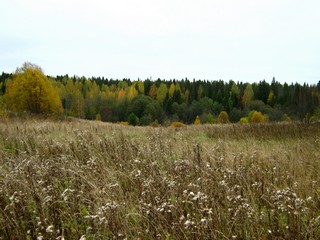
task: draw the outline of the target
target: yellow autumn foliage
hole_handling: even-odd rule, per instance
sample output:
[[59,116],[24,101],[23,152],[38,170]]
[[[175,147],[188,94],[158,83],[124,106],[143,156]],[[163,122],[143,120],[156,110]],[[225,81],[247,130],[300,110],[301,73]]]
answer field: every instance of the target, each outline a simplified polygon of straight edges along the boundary
[[196,116],[196,119],[194,121],[194,125],[200,125],[201,123],[200,117],[198,116]]
[[217,121],[219,122],[217,123],[223,124],[230,123],[229,116],[227,112],[225,111],[221,111],[219,115]]
[[266,122],[268,121],[268,117],[262,113],[257,111],[254,111],[250,119],[250,122],[255,123],[259,123]]
[[8,115],[6,110],[6,106],[4,101],[3,96],[0,96],[0,119],[3,119],[7,117]]
[[10,110],[17,112],[21,112],[26,111],[37,114],[42,113],[48,113],[61,114],[63,110],[60,98],[58,94],[53,87],[49,79],[45,76],[40,68],[32,64],[25,63],[22,68],[17,69],[16,73],[13,79],[8,81],[5,96],[6,102]]

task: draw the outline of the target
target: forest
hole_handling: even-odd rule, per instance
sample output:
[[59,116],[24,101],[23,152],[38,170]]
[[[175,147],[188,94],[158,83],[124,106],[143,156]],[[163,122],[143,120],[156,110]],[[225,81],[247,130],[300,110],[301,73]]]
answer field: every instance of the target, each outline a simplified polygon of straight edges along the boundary
[[[50,82],[54,92],[59,95],[54,97],[47,93],[48,99],[42,100],[49,103],[61,101],[61,109],[56,112],[64,115],[83,119],[116,122],[133,125],[168,125],[173,122],[180,122],[185,124],[200,123],[238,123],[276,121],[293,121],[314,122],[320,120],[320,82],[316,85],[294,83],[288,84],[281,84],[274,77],[269,83],[265,80],[253,83],[236,82],[232,80],[228,82],[221,80],[196,80],[184,79],[178,80],[174,79],[166,80],[159,79],[155,80],[149,79],[141,80],[119,79],[110,79],[102,77],[94,77],[90,78],[74,76],[45,76],[40,68],[31,64],[26,64],[15,73],[3,73],[0,77],[0,92],[1,108],[9,111],[18,112],[45,113],[49,112],[40,108],[41,104],[25,107],[16,107],[22,92],[26,92],[28,88],[34,89],[37,83],[30,83],[32,78],[42,78],[46,83]],[[35,98],[20,101],[24,102],[33,103],[41,97],[30,94]],[[13,79],[16,85],[9,94],[9,86]],[[22,73],[31,77],[19,77]],[[35,69],[39,69],[39,73],[34,74]],[[40,87],[40,92],[47,87]],[[24,83],[23,83],[23,79],[30,79]],[[48,105],[47,109],[54,109]],[[10,104],[10,97],[5,96],[12,95]],[[26,69],[31,70],[28,74]]]

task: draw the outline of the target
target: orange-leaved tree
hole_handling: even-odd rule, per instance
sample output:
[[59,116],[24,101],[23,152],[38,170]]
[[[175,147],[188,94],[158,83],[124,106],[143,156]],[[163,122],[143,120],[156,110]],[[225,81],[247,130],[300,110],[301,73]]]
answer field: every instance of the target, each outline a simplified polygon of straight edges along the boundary
[[53,87],[49,79],[45,76],[40,67],[30,63],[24,63],[22,67],[17,69],[13,79],[9,80],[7,84],[6,92],[5,97],[9,109],[13,111],[20,112],[26,111],[37,114],[44,113],[50,113],[59,114],[63,112],[63,110],[60,98],[58,94]]

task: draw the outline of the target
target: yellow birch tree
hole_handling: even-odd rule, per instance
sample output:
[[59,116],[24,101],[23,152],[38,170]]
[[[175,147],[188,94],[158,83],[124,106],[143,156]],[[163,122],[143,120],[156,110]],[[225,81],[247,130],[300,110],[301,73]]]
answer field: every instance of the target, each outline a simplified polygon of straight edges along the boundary
[[61,114],[63,110],[60,98],[58,94],[53,87],[49,79],[45,76],[40,67],[33,64],[28,63],[24,63],[22,67],[17,69],[16,73],[12,80],[8,81],[6,91],[5,98],[9,108],[13,111],[17,112],[21,112],[26,111],[37,114],[44,113],[48,113]]

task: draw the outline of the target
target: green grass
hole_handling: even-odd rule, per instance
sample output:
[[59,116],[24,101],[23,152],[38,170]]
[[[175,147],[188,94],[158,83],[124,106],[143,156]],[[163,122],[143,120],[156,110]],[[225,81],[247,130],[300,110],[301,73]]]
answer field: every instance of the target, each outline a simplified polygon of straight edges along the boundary
[[82,237],[88,239],[269,239],[320,239],[320,129],[319,125],[283,124],[213,125],[187,126],[180,128],[160,128],[123,126],[99,122],[79,121],[59,121],[35,119],[14,119],[0,123],[0,239],[78,239]]

